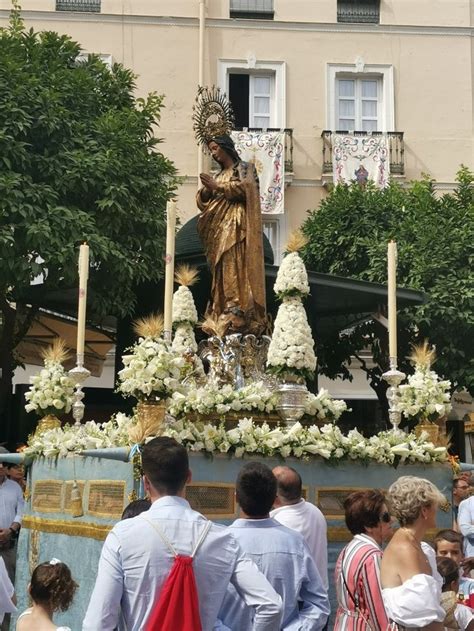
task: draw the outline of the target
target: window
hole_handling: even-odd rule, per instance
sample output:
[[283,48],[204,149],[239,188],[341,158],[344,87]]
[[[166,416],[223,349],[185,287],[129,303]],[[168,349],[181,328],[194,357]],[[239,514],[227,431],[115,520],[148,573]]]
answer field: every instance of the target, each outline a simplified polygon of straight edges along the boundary
[[285,62],[258,62],[251,53],[248,61],[238,60],[219,60],[218,65],[218,84],[224,92],[228,95],[234,111],[236,128],[286,128],[285,77]]
[[380,115],[381,83],[381,78],[375,77],[362,77],[358,78],[340,77],[336,78],[336,130],[341,131],[380,131],[379,119]]
[[270,217],[267,215],[262,215],[262,226],[263,232],[269,241],[272,247],[274,258],[274,265],[280,265],[282,258],[282,251],[286,240],[287,228],[286,213],[279,216]]
[[274,14],[273,7],[273,0],[230,0],[230,17],[233,18],[256,19],[273,19]]
[[229,98],[234,111],[235,121],[235,126],[238,128],[253,127],[258,128],[269,128],[273,126],[274,94],[274,75],[270,74],[253,74],[229,73]]
[[56,0],[56,11],[88,12],[100,12],[101,8],[101,0]]
[[337,21],[344,23],[379,23],[380,19],[380,0],[338,0],[337,5]]
[[327,64],[327,114],[326,129],[333,131],[377,131],[382,132],[395,131],[394,91],[393,70],[392,65],[373,64],[369,65],[364,63],[362,59],[358,59],[355,64]]

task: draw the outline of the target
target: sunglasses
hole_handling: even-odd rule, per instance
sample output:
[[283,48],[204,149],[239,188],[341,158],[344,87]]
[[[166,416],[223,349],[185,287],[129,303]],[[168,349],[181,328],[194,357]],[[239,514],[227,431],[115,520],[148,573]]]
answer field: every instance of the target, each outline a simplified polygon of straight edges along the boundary
[[391,516],[389,512],[387,511],[380,516],[380,521],[384,523],[390,523],[391,519]]

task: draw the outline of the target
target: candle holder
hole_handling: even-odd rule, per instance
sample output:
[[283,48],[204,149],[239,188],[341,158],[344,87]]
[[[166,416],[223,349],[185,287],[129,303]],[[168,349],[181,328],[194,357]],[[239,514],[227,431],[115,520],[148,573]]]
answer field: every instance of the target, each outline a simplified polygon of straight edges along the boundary
[[73,380],[75,384],[74,401],[72,405],[72,413],[75,420],[75,426],[79,427],[84,416],[85,405],[82,401],[85,395],[81,388],[83,384],[91,374],[89,370],[85,368],[83,364],[84,360],[84,354],[77,354],[77,365],[68,372],[69,377]]
[[398,393],[398,385],[405,379],[406,375],[397,369],[397,357],[390,357],[389,359],[390,369],[382,375],[383,379],[387,381],[389,386],[387,393],[387,397],[389,404],[389,418],[393,431],[397,433],[401,420],[401,412],[398,410],[396,405]]

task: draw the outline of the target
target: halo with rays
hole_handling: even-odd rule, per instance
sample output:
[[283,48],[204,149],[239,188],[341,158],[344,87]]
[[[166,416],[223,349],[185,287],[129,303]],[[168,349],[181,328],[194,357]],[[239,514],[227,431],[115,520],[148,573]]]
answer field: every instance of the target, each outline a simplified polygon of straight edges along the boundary
[[228,134],[232,131],[234,124],[234,116],[231,105],[225,93],[215,86],[209,87],[203,86],[199,86],[198,91],[193,109],[193,127],[197,143],[206,146],[209,141],[214,137],[219,135]]

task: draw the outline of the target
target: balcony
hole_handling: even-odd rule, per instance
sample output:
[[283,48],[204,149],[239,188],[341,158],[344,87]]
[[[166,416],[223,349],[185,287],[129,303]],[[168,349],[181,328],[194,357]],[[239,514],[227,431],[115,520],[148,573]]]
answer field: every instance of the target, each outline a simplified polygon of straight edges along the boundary
[[260,133],[275,132],[284,132],[285,144],[284,150],[285,160],[284,164],[285,172],[285,178],[290,178],[290,182],[293,175],[293,129],[289,128],[282,129],[278,128],[261,128],[249,127],[241,128],[237,127],[234,131],[262,132]]
[[272,20],[274,16],[273,0],[230,0],[230,18],[251,19],[267,19]]
[[88,12],[99,13],[101,10],[101,0],[56,0],[56,11],[83,12]]
[[338,0],[337,7],[337,21],[340,23],[380,23],[380,0]]
[[333,175],[333,140],[335,136],[347,136],[352,135],[356,137],[368,137],[372,136],[379,137],[386,136],[388,144],[390,176],[404,176],[404,132],[372,132],[356,131],[354,132],[340,131],[333,132],[328,130],[324,130],[321,135],[323,142],[323,155],[322,178],[327,182],[332,181]]

